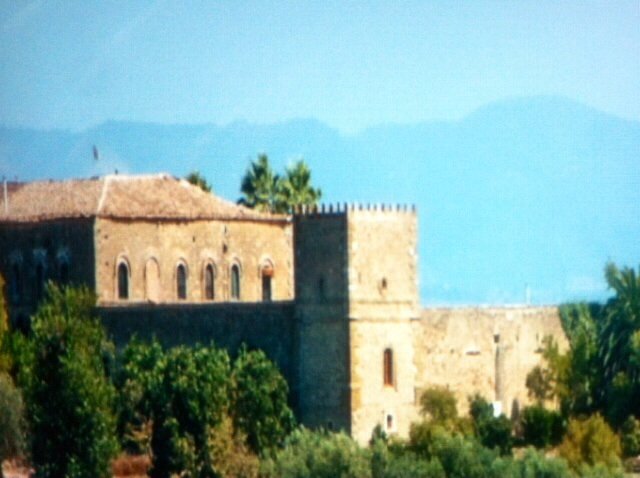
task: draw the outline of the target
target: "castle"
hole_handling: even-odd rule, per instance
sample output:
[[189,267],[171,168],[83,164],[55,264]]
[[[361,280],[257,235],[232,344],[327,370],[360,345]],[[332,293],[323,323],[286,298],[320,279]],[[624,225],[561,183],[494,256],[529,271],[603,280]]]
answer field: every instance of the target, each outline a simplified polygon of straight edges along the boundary
[[419,418],[419,396],[426,387],[443,384],[453,390],[463,410],[471,393],[479,393],[507,414],[515,414],[528,401],[524,377],[539,361],[542,340],[547,334],[566,344],[556,307],[481,307],[421,309],[418,296],[417,244],[418,225],[415,209],[406,207],[338,205],[299,211],[291,215],[264,214],[220,199],[185,181],[163,174],[144,176],[115,175],[81,180],[5,183],[0,196],[0,272],[6,278],[10,318],[17,327],[26,327],[49,279],[62,283],[85,284],[96,292],[98,313],[112,338],[122,346],[134,333],[141,337],[155,336],[167,345],[212,341],[233,351],[243,343],[264,350],[278,365],[290,384],[292,405],[302,424],[345,430],[360,442],[367,442],[375,425],[381,425],[387,432],[407,436],[410,424]]

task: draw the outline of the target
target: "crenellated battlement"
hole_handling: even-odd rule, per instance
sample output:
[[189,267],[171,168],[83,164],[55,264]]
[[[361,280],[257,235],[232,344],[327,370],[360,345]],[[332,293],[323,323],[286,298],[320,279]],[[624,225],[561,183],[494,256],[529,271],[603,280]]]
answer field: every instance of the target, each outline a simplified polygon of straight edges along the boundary
[[373,203],[334,203],[324,204],[310,206],[304,205],[295,207],[292,212],[293,216],[303,215],[301,216],[318,215],[342,215],[351,212],[361,211],[372,212],[397,213],[417,214],[416,204],[395,204]]

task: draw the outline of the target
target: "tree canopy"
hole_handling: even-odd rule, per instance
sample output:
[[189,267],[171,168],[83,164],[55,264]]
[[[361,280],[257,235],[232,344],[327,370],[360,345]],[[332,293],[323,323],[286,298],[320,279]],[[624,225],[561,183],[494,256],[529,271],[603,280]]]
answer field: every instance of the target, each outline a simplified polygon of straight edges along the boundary
[[266,154],[260,154],[255,162],[254,160],[247,170],[241,184],[241,191],[243,195],[238,202],[243,205],[263,212],[282,213],[290,212],[295,207],[304,205],[309,206],[315,205],[320,199],[322,194],[320,188],[314,188],[311,183],[311,171],[303,159],[286,168],[284,176],[280,176],[273,171]]
[[280,179],[278,175],[274,173],[266,154],[260,154],[256,161],[252,162],[244,176],[241,185],[241,191],[244,195],[238,202],[243,205],[257,210],[263,212],[277,212],[277,199],[279,188]]
[[19,383],[24,390],[31,435],[31,457],[40,477],[90,476],[99,477],[110,476],[110,462],[117,450],[113,404],[116,392],[107,375],[106,360],[113,352],[113,344],[108,342],[99,320],[92,315],[96,297],[87,289],[62,288],[50,283],[47,289],[47,297],[33,317],[31,335],[24,341],[21,354],[18,358]]

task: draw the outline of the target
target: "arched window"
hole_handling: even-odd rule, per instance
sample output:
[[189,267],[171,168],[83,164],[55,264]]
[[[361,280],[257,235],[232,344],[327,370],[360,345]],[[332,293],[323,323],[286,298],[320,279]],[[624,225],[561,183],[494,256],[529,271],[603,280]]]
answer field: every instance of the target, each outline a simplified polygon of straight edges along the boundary
[[262,301],[268,302],[272,300],[272,280],[274,273],[273,265],[271,263],[267,263],[261,268],[262,288]]
[[36,300],[40,300],[44,296],[45,278],[45,272],[43,263],[38,263],[36,266],[35,276],[36,274],[35,283],[35,290]]
[[179,264],[177,267],[176,274],[177,298],[184,301],[187,297],[187,273],[186,268],[184,264]]
[[209,263],[205,265],[204,274],[204,296],[206,300],[214,300],[215,296],[215,276],[213,264]]
[[129,298],[129,268],[126,262],[120,262],[118,266],[117,273],[117,279],[118,299],[125,300]]
[[238,264],[233,264],[231,268],[231,298],[236,300],[240,300],[240,268]]
[[393,356],[393,352],[390,348],[384,349],[383,360],[383,377],[385,386],[394,386],[394,379]]

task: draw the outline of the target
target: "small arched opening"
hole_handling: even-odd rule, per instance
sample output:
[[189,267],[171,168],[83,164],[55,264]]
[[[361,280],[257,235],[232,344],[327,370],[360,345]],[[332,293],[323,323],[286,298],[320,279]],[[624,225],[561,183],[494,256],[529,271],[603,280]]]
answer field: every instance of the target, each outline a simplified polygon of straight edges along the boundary
[[180,262],[177,267],[176,272],[176,276],[177,298],[180,300],[186,300],[187,296],[187,273],[186,266]]
[[205,300],[211,301],[215,299],[215,272],[213,264],[207,263],[204,269],[204,296]]
[[238,264],[232,264],[230,273],[231,277],[231,299],[235,300],[239,300],[241,295],[240,282],[240,268]]
[[274,270],[273,266],[269,261],[262,266],[261,270],[262,292],[262,300],[265,302],[269,302],[272,300],[273,288],[273,282]]
[[127,300],[129,297],[129,278],[130,274],[129,267],[127,263],[123,261],[118,263],[117,272],[117,289],[118,299],[123,300]]
[[383,381],[385,386],[394,386],[394,371],[393,356],[393,352],[391,348],[384,349],[383,358]]

